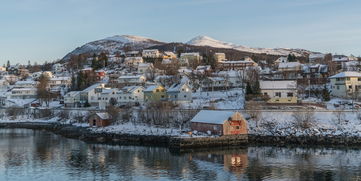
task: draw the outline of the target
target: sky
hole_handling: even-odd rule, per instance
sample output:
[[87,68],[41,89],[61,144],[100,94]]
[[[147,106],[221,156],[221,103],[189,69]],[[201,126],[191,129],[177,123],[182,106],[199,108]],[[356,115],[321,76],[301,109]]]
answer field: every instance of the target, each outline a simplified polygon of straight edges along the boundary
[[301,48],[315,51],[360,56],[361,52],[361,1],[356,0],[205,0],[54,0],[0,0],[0,66],[8,60],[12,63],[22,63],[27,64],[28,60],[39,63],[60,59],[74,49],[88,42],[116,35],[134,35],[143,36],[166,42],[185,42],[199,35],[206,35],[218,40],[224,41],[246,46],[268,48]]

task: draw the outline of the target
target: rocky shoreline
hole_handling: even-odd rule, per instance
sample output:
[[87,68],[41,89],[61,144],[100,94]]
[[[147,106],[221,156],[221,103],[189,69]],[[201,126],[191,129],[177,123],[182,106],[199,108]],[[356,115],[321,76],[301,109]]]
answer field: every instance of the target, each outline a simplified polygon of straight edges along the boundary
[[[34,122],[15,122],[13,123],[0,123],[0,128],[19,128],[49,131],[67,138],[76,139],[89,143],[97,143],[117,145],[128,145],[151,146],[171,147],[171,141],[178,138],[167,136],[139,135],[106,133],[95,133],[84,127],[79,127],[67,124]],[[257,146],[299,146],[303,147],[326,146],[332,147],[345,146],[361,146],[361,137],[333,136],[270,136],[248,135],[248,143],[242,142],[242,146],[248,145]]]

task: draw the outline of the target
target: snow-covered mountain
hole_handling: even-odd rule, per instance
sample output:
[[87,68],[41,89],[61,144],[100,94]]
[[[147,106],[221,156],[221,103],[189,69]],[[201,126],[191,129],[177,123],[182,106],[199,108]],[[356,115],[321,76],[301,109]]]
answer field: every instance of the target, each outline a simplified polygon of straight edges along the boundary
[[73,55],[77,55],[87,53],[98,53],[106,51],[111,53],[113,52],[122,51],[124,46],[128,46],[135,50],[151,47],[152,46],[164,44],[164,43],[156,40],[139,36],[127,35],[117,35],[115,36],[114,36],[99,40],[87,43],[86,44],[82,46],[77,48],[71,52],[66,55],[63,59],[63,60],[67,60],[68,59]]
[[287,56],[287,55],[292,53],[296,56],[302,56],[306,53],[311,53],[310,51],[301,49],[278,48],[255,48],[238,45],[231,43],[223,42],[212,38],[207,36],[198,36],[194,38],[187,42],[187,44],[191,45],[200,46],[208,46],[218,48],[228,48],[246,52],[261,54],[278,55]]
[[[122,52],[125,46],[129,47],[133,50],[139,50],[150,47],[159,45],[163,45],[167,44],[167,43],[152,39],[139,36],[127,35],[118,35],[91,42],[87,43],[82,46],[77,48],[71,52],[66,55],[62,60],[68,60],[73,55],[77,55],[87,53],[91,54],[96,53],[107,52],[111,53],[118,52]],[[198,36],[185,43],[189,45],[200,46],[208,46],[216,48],[224,48],[238,50],[238,51],[259,54],[277,55],[286,56],[291,53],[297,56],[303,56],[312,53],[311,51],[300,49],[274,48],[255,48],[238,45],[221,41],[205,36]]]

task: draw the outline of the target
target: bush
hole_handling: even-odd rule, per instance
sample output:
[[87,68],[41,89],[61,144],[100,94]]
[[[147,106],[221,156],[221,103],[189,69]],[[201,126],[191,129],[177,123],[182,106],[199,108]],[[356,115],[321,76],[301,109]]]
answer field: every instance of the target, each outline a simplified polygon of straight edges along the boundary
[[314,120],[314,112],[312,110],[309,110],[305,111],[299,111],[293,112],[292,116],[294,120],[294,126],[298,128],[305,129],[311,128]]

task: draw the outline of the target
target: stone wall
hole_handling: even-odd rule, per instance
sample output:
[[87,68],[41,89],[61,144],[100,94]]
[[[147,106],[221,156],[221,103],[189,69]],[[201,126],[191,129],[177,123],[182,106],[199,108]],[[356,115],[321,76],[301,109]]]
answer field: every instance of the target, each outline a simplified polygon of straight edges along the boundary
[[248,135],[228,135],[230,136],[212,137],[204,137],[190,138],[186,138],[176,137],[170,138],[169,144],[169,148],[173,149],[177,149],[198,148],[218,147],[239,146],[246,145],[248,142]]

